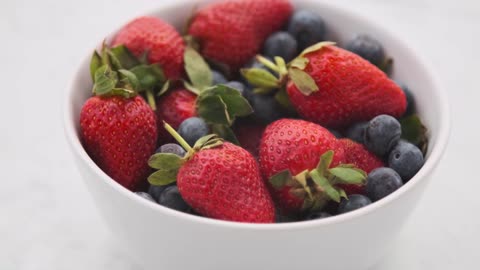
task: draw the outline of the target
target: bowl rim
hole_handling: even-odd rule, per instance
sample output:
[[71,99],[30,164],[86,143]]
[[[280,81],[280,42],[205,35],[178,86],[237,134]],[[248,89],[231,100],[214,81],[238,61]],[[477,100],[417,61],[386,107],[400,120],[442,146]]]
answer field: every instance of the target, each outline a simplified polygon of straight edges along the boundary
[[[440,161],[447,146],[450,130],[450,108],[446,92],[443,87],[431,64],[419,53],[394,34],[370,18],[330,2],[314,0],[292,0],[293,3],[306,3],[320,5],[335,11],[342,16],[346,16],[373,26],[376,31],[394,41],[403,51],[407,51],[418,60],[418,64],[426,71],[427,76],[432,83],[439,105],[438,117],[439,121],[438,135],[436,144],[421,170],[409,181],[398,190],[386,197],[363,208],[343,214],[323,219],[296,222],[263,224],[234,222],[201,217],[173,210],[158,204],[154,204],[142,198],[119,184],[99,168],[89,156],[83,147],[77,134],[73,120],[72,98],[75,88],[75,83],[80,70],[76,71],[69,84],[63,98],[63,122],[65,135],[73,153],[93,171],[103,181],[112,189],[136,203],[142,204],[159,214],[167,215],[171,218],[177,218],[193,224],[215,226],[234,229],[253,230],[278,230],[282,231],[314,228],[336,224],[368,215],[402,197],[408,193],[433,171]],[[180,6],[190,0],[183,0],[172,3],[165,3],[145,14],[153,14]],[[90,58],[90,53],[81,63],[88,62]]]

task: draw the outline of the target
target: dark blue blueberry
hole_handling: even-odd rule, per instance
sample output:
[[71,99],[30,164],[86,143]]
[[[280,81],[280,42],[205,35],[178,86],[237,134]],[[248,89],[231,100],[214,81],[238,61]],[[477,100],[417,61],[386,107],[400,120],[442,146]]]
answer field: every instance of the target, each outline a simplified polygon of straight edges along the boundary
[[310,220],[321,219],[329,217],[332,215],[326,212],[311,212],[313,213],[309,213],[305,218],[305,220]]
[[169,143],[163,145],[157,149],[156,153],[168,153],[175,154],[181,157],[184,157],[186,153],[186,151],[179,145],[175,143]]
[[212,85],[223,84],[227,83],[227,80],[223,74],[217,71],[213,70],[212,71]]
[[169,186],[161,193],[159,199],[158,198],[158,203],[166,207],[177,210],[183,212],[188,212],[190,211],[190,207],[183,199],[179,191],[177,186]]
[[198,117],[192,117],[183,121],[180,125],[178,129],[178,133],[187,141],[190,146],[193,146],[198,139],[209,134],[209,128],[205,121],[202,119]]
[[415,109],[415,102],[414,97],[412,93],[408,87],[405,84],[396,82],[405,94],[407,102],[407,106],[406,110],[405,115],[409,115],[413,113]]
[[371,120],[368,125],[365,131],[364,142],[368,149],[380,157],[384,157],[398,142],[400,140],[401,132],[401,126],[397,119],[391,116],[387,115],[379,115]]
[[175,183],[173,183],[173,184],[161,186],[155,185],[151,185],[149,186],[148,193],[152,196],[155,201],[158,201],[160,195],[166,188],[170,186],[175,185]]
[[337,138],[341,138],[343,137],[341,133],[338,131],[331,129],[329,129],[330,133],[331,133]]
[[346,137],[350,139],[359,143],[364,143],[364,138],[366,127],[368,126],[368,122],[358,122],[349,127],[346,131]]
[[424,158],[422,153],[420,149],[416,146],[408,142],[404,141],[400,141],[392,150],[389,156],[388,163],[389,167],[396,171],[400,176],[403,181],[406,182],[412,178],[422,167],[424,163]]
[[372,201],[367,197],[363,195],[358,194],[355,194],[348,196],[348,199],[342,199],[338,207],[338,214],[342,214],[348,212],[364,207],[372,203]]
[[366,60],[377,66],[383,65],[385,60],[385,55],[383,47],[381,43],[368,35],[360,34],[361,35],[356,35],[353,39],[346,44],[345,48],[350,51],[360,56]]
[[297,42],[291,34],[287,32],[276,32],[269,36],[265,42],[263,50],[263,54],[273,59],[276,56],[283,58],[287,63],[294,59],[298,53]]
[[250,102],[254,112],[253,114],[254,118],[264,124],[268,124],[281,118],[285,117],[285,109],[277,101],[273,96],[267,95],[256,94],[252,94],[250,98]]
[[288,24],[288,32],[297,40],[298,46],[299,51],[304,49],[312,45],[321,41],[325,40],[326,29],[325,24],[323,20],[320,16],[315,13],[308,10],[297,10],[292,16]]
[[152,202],[155,202],[156,204],[156,202],[152,196],[148,193],[144,192],[135,192],[135,194],[143,198]]
[[246,88],[244,84],[238,81],[231,81],[225,84],[225,85],[234,89],[238,90],[241,93],[239,94],[245,95],[245,92]]
[[393,192],[402,186],[403,184],[401,177],[391,168],[382,167],[374,170],[369,174],[367,178],[366,191],[368,197],[373,201],[377,201],[385,197]]

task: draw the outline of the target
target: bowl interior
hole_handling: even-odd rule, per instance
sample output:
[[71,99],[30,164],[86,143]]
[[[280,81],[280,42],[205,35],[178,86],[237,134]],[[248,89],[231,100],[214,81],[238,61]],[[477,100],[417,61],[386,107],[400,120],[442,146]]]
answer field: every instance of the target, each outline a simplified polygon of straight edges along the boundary
[[[420,172],[401,189],[385,199],[393,201],[395,194],[405,192],[414,185],[438,163],[447,142],[449,121],[448,116],[448,107],[445,95],[439,84],[434,77],[422,57],[411,49],[399,38],[367,19],[338,8],[333,5],[311,0],[292,1],[297,8],[304,8],[315,11],[323,17],[326,22],[330,40],[337,42],[340,46],[357,33],[367,33],[378,39],[384,46],[387,54],[394,59],[392,78],[405,83],[410,87],[414,95],[417,106],[417,111],[428,130],[429,144],[426,163]],[[89,72],[90,53],[80,65],[66,97],[65,112],[65,124],[68,139],[76,152],[82,156],[81,158],[95,166],[81,146],[79,138],[79,116],[82,105],[90,96],[92,84]],[[197,1],[181,1],[181,3],[168,5],[148,15],[157,16],[182,30],[184,19],[190,16],[192,10],[199,5]],[[119,185],[103,173],[103,177],[113,185]],[[201,1],[200,7],[210,2],[218,2],[219,0]],[[157,208],[161,211],[163,207]]]

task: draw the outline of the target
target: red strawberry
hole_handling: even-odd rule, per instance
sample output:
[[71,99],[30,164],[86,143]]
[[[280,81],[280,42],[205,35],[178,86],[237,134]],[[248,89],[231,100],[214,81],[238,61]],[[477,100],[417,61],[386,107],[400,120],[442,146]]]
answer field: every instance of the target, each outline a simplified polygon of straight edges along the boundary
[[[339,202],[340,197],[344,195],[342,190],[338,188],[337,183],[362,183],[365,179],[365,173],[349,166],[339,164],[345,159],[345,154],[334,135],[324,128],[316,124],[301,120],[283,119],[270,124],[264,132],[260,146],[260,165],[263,176],[268,182],[274,198],[277,204],[284,213],[295,213],[323,207],[329,198]],[[342,176],[335,177],[338,171],[347,172],[347,179]],[[334,167],[336,169],[328,169]]]
[[[151,157],[149,164],[158,171],[151,175],[149,179],[151,184],[167,184],[176,181],[181,195],[186,202],[197,212],[207,217],[231,221],[261,223],[274,223],[275,215],[274,206],[267,189],[261,178],[258,165],[252,155],[242,148],[222,140],[215,135],[208,135],[199,139],[192,149],[169,125],[165,126],[171,133],[188,152],[187,156],[182,159],[178,156],[165,154],[156,154]],[[170,171],[179,172],[173,176]]]
[[[367,150],[365,146],[349,139],[341,139],[337,142],[344,148],[345,156],[345,160],[342,162],[352,164],[366,172],[368,174],[373,170],[377,168],[385,166],[382,160],[372,153]],[[342,185],[347,194],[364,194],[364,187],[361,185]]]
[[242,66],[254,56],[257,54],[268,35],[282,27],[286,22],[294,9],[288,0],[230,0],[212,4],[198,11],[195,15],[189,29],[189,34],[193,36],[199,40],[202,50],[202,54],[209,59],[228,65],[232,69],[237,69]]
[[164,143],[171,141],[172,137],[166,131],[163,127],[163,121],[171,124],[173,128],[178,129],[179,125],[186,119],[197,115],[196,110],[196,102],[197,96],[191,92],[185,89],[176,89],[178,90],[169,91],[165,94],[160,97],[157,101],[157,111],[156,111],[158,123],[159,142]]
[[265,126],[261,124],[249,122],[248,123],[242,122],[235,125],[234,130],[236,136],[241,146],[252,154],[256,157],[258,156],[260,142],[264,131],[265,130]]
[[[391,80],[379,69],[359,56],[355,54],[337,47],[326,44],[300,56],[304,60],[308,62],[303,70],[313,79],[318,89],[299,89],[294,77],[287,85],[287,90],[290,100],[300,115],[306,119],[313,121],[328,127],[343,127],[358,121],[369,120],[377,115],[384,114],[400,117],[406,111],[406,99],[404,93],[396,83]],[[298,72],[302,70],[295,68]]]
[[84,147],[96,164],[111,177],[126,188],[133,190],[143,181],[145,181],[150,171],[147,162],[149,157],[155,150],[157,137],[156,120],[155,114],[146,102],[139,96],[128,98],[117,96],[101,97],[97,95],[88,99],[81,110],[80,119],[81,136]]
[[[316,124],[302,120],[286,119],[281,119],[268,125],[263,134],[259,149],[261,171],[264,178],[268,178],[286,169],[293,169],[292,173],[296,174],[306,169],[311,169],[315,168],[319,161],[320,155],[329,150],[335,150],[333,165],[340,164],[344,159],[343,148],[338,147],[336,137],[326,129]],[[307,150],[312,155],[299,161],[298,166],[288,159],[295,159],[295,155]]]
[[[80,136],[86,150],[95,163],[113,179],[125,187],[132,190],[138,188],[140,184],[146,184],[146,178],[150,170],[147,163],[149,157],[155,150],[157,138],[156,117],[150,106],[137,94],[138,82],[143,80],[146,73],[138,74],[120,68],[128,63],[131,68],[135,68],[139,63],[131,54],[120,47],[110,49],[104,45],[100,53],[94,52],[90,65],[90,70],[93,82],[93,92],[95,96],[88,99],[83,106],[80,115]],[[143,91],[151,91],[151,88],[147,87]],[[150,81],[158,79],[151,76]],[[113,59],[117,60],[114,66]]]
[[113,41],[114,46],[123,44],[138,57],[148,52],[148,61],[151,63],[158,63],[162,68],[166,76],[170,79],[176,79],[180,78],[183,72],[183,57],[185,46],[183,39],[173,26],[155,17],[141,17],[132,21],[122,28],[115,37]]

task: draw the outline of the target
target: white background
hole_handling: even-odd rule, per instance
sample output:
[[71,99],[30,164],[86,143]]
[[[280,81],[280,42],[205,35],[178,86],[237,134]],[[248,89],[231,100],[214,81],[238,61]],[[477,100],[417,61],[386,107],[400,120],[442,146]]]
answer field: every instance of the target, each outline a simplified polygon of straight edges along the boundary
[[[86,270],[113,269],[117,270],[140,269],[120,247],[102,222],[75,168],[63,135],[61,116],[62,98],[69,80],[82,57],[110,31],[135,16],[170,1],[161,0],[107,1],[86,0],[71,2],[59,0],[27,1],[0,0],[0,260],[0,269],[11,270],[55,269]],[[467,269],[479,269],[478,256],[480,240],[480,179],[477,172],[479,159],[480,73],[480,2],[476,0],[372,0],[360,1],[336,0],[341,5],[369,16],[394,31],[427,57],[434,65],[448,92],[452,107],[453,125],[449,148],[432,184],[391,252],[374,270]]]

